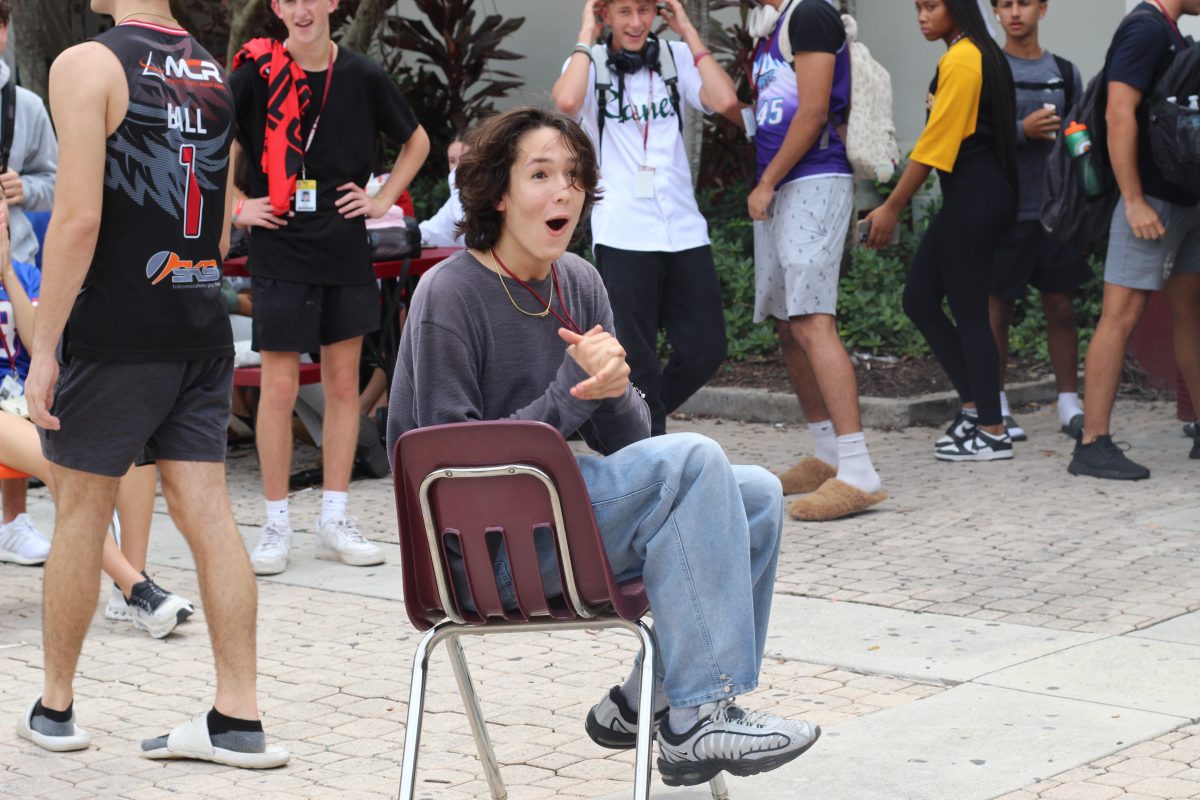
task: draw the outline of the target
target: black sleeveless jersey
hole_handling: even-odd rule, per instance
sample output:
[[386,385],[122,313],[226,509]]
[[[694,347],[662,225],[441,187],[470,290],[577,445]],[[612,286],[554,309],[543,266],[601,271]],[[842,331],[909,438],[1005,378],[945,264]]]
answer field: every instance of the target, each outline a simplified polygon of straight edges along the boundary
[[[129,89],[129,106],[124,120],[107,140],[100,228],[94,257],[68,322],[63,349],[65,355],[100,360],[139,361],[179,361],[232,356],[232,339],[227,310],[221,295],[221,261],[219,246],[224,220],[226,179],[234,119],[232,101],[223,70],[195,39],[184,31],[143,23],[125,23],[94,37],[114,52],[123,65]],[[60,176],[60,191],[69,191],[69,176]]]

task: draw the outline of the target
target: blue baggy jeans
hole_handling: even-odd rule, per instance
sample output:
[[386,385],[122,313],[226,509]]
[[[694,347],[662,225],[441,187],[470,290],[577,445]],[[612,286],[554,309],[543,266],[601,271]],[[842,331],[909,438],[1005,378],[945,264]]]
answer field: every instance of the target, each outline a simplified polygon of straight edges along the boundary
[[731,465],[721,446],[700,434],[682,433],[644,439],[606,457],[579,456],[579,463],[612,568],[619,581],[642,576],[649,598],[660,655],[662,684],[671,707],[692,707],[756,689],[765,646],[779,552],[783,517],[782,490],[778,478],[760,467]]

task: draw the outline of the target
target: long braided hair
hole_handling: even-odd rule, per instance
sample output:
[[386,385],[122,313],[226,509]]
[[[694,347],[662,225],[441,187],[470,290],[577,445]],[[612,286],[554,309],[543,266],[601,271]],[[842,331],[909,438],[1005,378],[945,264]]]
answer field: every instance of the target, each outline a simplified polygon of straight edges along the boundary
[[977,0],[944,0],[946,7],[965,35],[975,44],[982,54],[982,66],[984,82],[989,90],[987,99],[990,115],[995,128],[994,132],[999,160],[1012,185],[1017,186],[1016,127],[1016,113],[1014,81],[1010,65],[1002,50],[990,34],[979,7]]

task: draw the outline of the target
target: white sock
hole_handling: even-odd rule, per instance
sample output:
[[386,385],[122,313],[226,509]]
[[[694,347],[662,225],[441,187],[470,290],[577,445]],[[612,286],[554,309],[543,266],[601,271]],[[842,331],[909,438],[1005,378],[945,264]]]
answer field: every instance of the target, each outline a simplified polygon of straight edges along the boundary
[[265,500],[267,524],[276,523],[281,523],[286,526],[290,527],[289,508],[289,501],[286,497],[282,500],[276,501]]
[[324,526],[329,520],[340,518],[345,516],[348,502],[348,492],[343,492],[325,490],[323,493],[322,508],[319,525]]
[[[622,685],[620,690],[626,702],[632,709],[637,710],[640,702],[641,676],[640,664],[634,666],[630,674]],[[656,713],[665,708],[668,704],[665,693],[661,685],[656,685],[654,701],[654,709]]]
[[874,467],[869,455],[864,433],[858,432],[837,437],[838,467],[837,479],[842,481],[868,494],[878,492],[882,487],[881,480]]
[[813,439],[814,456],[835,468],[838,464],[838,452],[837,437],[831,419],[816,423],[808,423]]
[[1069,424],[1072,417],[1078,414],[1084,413],[1079,397],[1077,392],[1058,393],[1058,413],[1061,425],[1065,426]]
[[1002,416],[1011,416],[1011,411],[1006,393],[1005,391],[1000,391],[1000,403]]
[[699,722],[699,706],[694,707],[678,708],[671,707],[669,714],[669,723],[671,731],[677,734],[685,733]]
[[973,418],[978,418],[978,409],[975,407],[964,407],[960,409],[961,413],[968,417]]

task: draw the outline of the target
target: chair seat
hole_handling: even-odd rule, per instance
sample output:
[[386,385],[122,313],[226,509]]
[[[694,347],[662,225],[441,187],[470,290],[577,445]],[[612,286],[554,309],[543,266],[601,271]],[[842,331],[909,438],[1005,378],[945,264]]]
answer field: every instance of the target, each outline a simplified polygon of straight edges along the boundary
[[10,468],[4,465],[0,464],[0,480],[15,479],[23,479],[32,477],[26,473]]
[[[239,367],[234,369],[234,385],[244,387],[261,387],[262,375],[262,367]],[[305,385],[319,383],[321,379],[320,363],[301,363],[299,371],[299,385]]]

